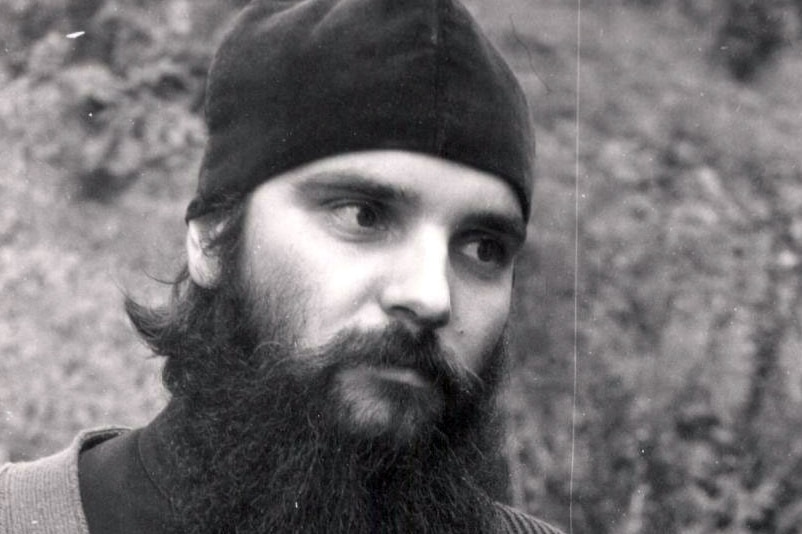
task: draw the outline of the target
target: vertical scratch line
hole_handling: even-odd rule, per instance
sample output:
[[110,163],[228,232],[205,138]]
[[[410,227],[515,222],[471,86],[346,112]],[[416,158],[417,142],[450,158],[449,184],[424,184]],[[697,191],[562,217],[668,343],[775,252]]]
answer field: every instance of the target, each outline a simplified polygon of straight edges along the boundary
[[569,534],[573,534],[574,469],[575,465],[576,433],[577,405],[578,379],[578,323],[579,259],[580,248],[579,241],[580,233],[579,229],[580,223],[580,158],[579,154],[580,144],[580,82],[581,60],[581,13],[582,9],[581,0],[577,0],[577,7],[576,28],[577,32],[576,45],[576,58],[577,62],[576,73],[575,100],[575,204],[574,239],[575,244],[574,257],[574,317],[573,346],[573,370],[571,424],[571,453],[569,481]]

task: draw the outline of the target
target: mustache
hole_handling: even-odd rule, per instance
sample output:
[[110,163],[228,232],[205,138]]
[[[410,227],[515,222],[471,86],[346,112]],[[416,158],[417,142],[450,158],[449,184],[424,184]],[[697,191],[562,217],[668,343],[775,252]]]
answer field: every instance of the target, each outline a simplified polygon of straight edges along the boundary
[[403,324],[395,323],[381,330],[375,331],[349,330],[341,333],[325,345],[312,349],[302,349],[292,358],[296,365],[302,361],[303,372],[313,372],[327,369],[346,368],[362,366],[407,368],[415,371],[444,391],[445,395],[457,398],[477,395],[485,386],[484,382],[478,374],[462,363],[454,351],[443,347],[434,331],[428,330],[413,332]]

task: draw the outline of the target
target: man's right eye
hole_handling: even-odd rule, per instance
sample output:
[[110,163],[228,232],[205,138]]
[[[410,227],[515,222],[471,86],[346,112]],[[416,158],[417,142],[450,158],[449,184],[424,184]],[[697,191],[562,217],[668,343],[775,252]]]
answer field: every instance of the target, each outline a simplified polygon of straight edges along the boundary
[[365,201],[360,201],[351,200],[331,204],[328,209],[331,224],[340,231],[357,235],[370,235],[381,232],[388,229],[388,224],[382,208]]

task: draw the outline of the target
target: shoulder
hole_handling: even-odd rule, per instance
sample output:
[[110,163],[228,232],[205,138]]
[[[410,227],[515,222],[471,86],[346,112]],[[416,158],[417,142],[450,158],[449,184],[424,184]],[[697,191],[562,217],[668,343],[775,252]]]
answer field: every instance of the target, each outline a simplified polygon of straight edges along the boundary
[[78,456],[83,449],[127,432],[125,428],[110,427],[99,429],[81,431],[67,448],[52,455],[31,461],[11,462],[0,465],[0,474],[4,479],[35,478],[39,482],[45,472],[50,476],[55,473],[66,473],[77,476],[77,470]]
[[539,519],[506,505],[500,503],[496,503],[497,514],[499,518],[500,528],[499,532],[514,534],[563,534],[562,531]]
[[30,525],[38,525],[36,532],[85,532],[85,522],[80,505],[77,465],[79,452],[88,445],[121,434],[123,429],[108,429],[85,431],[78,435],[69,447],[56,454],[37,460],[28,462],[8,463],[0,466],[0,533],[13,532],[33,532]]

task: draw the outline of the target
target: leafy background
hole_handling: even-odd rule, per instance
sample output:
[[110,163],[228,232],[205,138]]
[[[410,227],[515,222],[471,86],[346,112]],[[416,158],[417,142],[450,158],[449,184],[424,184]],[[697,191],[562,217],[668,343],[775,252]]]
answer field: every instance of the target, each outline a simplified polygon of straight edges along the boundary
[[[798,533],[802,531],[802,92],[800,0],[496,0],[468,5],[511,62],[531,100],[538,134],[539,179],[531,236],[520,265],[514,329],[514,367],[505,401],[511,433],[506,452],[511,502],[577,533]],[[224,24],[243,2],[230,0],[0,0],[0,460],[26,460],[61,449],[80,428],[105,424],[144,424],[167,400],[159,384],[159,363],[134,336],[120,308],[125,291],[155,304],[166,296],[163,283],[182,261],[183,210],[192,192],[204,136],[201,114],[205,69]]]

